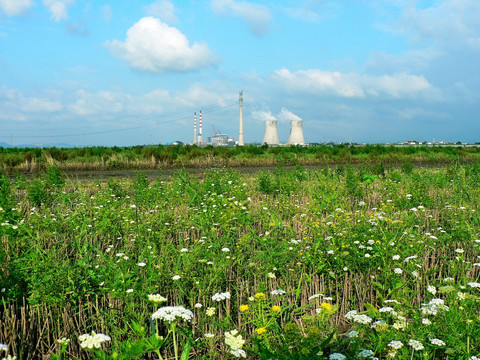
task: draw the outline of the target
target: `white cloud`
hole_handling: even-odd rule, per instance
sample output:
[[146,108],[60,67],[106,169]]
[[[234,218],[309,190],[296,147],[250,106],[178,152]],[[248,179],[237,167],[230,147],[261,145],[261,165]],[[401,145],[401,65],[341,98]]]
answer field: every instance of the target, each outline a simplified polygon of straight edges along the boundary
[[158,0],[153,3],[145,8],[146,12],[151,15],[155,16],[167,22],[176,23],[178,19],[175,14],[175,9],[174,5],[171,1],[167,0]]
[[400,17],[395,21],[384,24],[383,28],[395,33],[408,36],[413,40],[419,42],[423,42],[434,41],[435,43],[444,47],[456,47],[465,46],[476,49],[480,49],[480,23],[478,20],[480,17],[480,2],[469,0],[446,0],[440,1],[429,7],[419,8],[416,2],[401,3],[397,5],[402,9]]
[[43,0],[44,5],[48,8],[51,13],[51,18],[55,20],[55,21],[59,21],[68,17],[67,10],[68,6],[75,4],[75,0]]
[[211,6],[214,12],[218,14],[235,16],[240,18],[246,22],[251,32],[257,36],[262,36],[267,34],[270,28],[270,21],[272,17],[269,7],[245,1],[225,0],[211,0]]
[[265,111],[261,110],[263,111],[256,111],[252,112],[252,118],[259,121],[274,120],[278,120],[269,110]]
[[128,65],[134,69],[151,72],[184,71],[188,71],[212,65],[218,62],[218,59],[214,57],[207,44],[201,43],[194,43],[191,47],[188,39],[177,28],[169,26],[158,19],[153,17],[143,17],[127,31],[127,36],[125,42],[115,40],[106,42],[106,46],[110,49],[113,55],[126,61]]
[[38,98],[32,97],[34,98],[27,98],[23,99],[23,103],[22,110],[29,113],[40,113],[44,112],[48,113],[57,112],[63,108],[61,103],[47,99],[42,98]]
[[31,0],[0,0],[0,8],[6,15],[11,16],[18,16],[23,14],[31,8],[34,4]]
[[293,73],[286,69],[282,69],[274,72],[273,78],[287,90],[293,92],[298,91],[302,92],[351,98],[380,97],[385,97],[397,99],[402,98],[414,98],[419,96],[423,96],[427,98],[438,98],[439,93],[423,76],[413,75],[402,73],[391,75],[376,76],[353,74],[343,74],[339,72],[328,72],[315,69],[309,70],[301,70]]
[[310,23],[317,23],[328,19],[330,20],[337,17],[338,10],[341,5],[338,4],[338,2],[313,0],[309,1],[306,1],[300,6],[292,8],[284,8],[284,12],[289,16],[298,20]]

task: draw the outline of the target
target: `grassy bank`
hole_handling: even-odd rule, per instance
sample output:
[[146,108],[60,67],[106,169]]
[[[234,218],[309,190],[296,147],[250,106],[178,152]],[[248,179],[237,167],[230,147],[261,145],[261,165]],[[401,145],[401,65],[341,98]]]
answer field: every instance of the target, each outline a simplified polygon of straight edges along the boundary
[[[480,355],[480,347],[475,340],[480,334],[479,304],[480,189],[480,165],[452,165],[442,168],[418,169],[406,165],[397,170],[379,165],[353,167],[346,165],[311,172],[301,168],[245,174],[232,170],[207,170],[201,179],[180,169],[172,177],[150,180],[140,172],[135,179],[81,182],[66,179],[56,166],[31,179],[0,177],[1,236],[0,257],[0,342],[20,359],[53,358],[103,358],[107,359],[161,358],[224,359],[245,355],[254,359],[333,359],[337,358],[470,359]],[[82,348],[84,338],[93,331],[110,337],[94,349]],[[164,317],[165,306],[176,307],[173,317]],[[164,302],[149,302],[149,294],[165,297]],[[57,341],[64,337],[70,339],[68,345]],[[181,313],[180,306],[192,313]]]

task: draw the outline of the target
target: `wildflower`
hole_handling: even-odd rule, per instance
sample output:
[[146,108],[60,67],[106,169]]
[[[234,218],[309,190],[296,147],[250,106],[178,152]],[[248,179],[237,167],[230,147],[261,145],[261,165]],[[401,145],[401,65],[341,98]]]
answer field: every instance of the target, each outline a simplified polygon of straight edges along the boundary
[[345,360],[346,358],[346,356],[340,353],[333,353],[329,355],[329,360]]
[[261,301],[261,300],[265,300],[266,298],[265,294],[261,292],[260,293],[256,293],[254,296],[255,299]]
[[226,292],[222,293],[217,293],[212,296],[212,300],[215,301],[219,302],[226,299],[230,299],[231,295],[230,292]]
[[272,290],[271,293],[273,295],[282,295],[286,293],[284,290],[280,289],[274,289],[276,290]]
[[403,347],[403,343],[400,341],[396,340],[392,340],[387,346],[393,349],[393,350],[397,350],[402,348]]
[[8,355],[7,357],[2,359],[3,360],[17,360],[17,357],[16,356]]
[[475,288],[480,288],[480,283],[475,282],[471,282],[467,284],[469,286]]
[[363,349],[365,350],[361,350],[357,355],[357,358],[372,358],[374,354],[375,353],[371,350]]
[[402,274],[403,272],[404,271],[400,268],[396,268],[392,271],[396,274]]
[[395,261],[400,259],[400,255],[393,255],[392,257],[392,261],[393,259]]
[[443,341],[439,339],[433,338],[431,339],[430,340],[431,344],[438,346],[444,346],[447,344]]
[[354,330],[353,330],[348,333],[347,334],[348,337],[351,338],[358,338],[359,336],[359,332]]
[[275,279],[276,277],[274,273],[271,272],[270,271],[267,275],[268,278]]
[[152,319],[159,319],[168,322],[173,322],[178,318],[182,319],[186,321],[190,321],[193,317],[193,313],[189,310],[181,306],[168,306],[159,308],[156,312],[151,315]]
[[434,295],[435,295],[437,291],[435,286],[429,285],[427,287],[427,291]]
[[200,303],[197,303],[193,306],[196,308],[201,308],[204,306]]
[[86,334],[80,335],[78,339],[81,343],[80,344],[81,348],[86,348],[91,349],[96,348],[100,348],[103,343],[112,339],[107,335],[100,333],[96,334],[93,330],[91,334]]
[[320,306],[322,308],[328,311],[330,311],[332,309],[332,305],[328,303],[324,302],[322,302]]
[[222,248],[221,251],[224,252],[230,252],[230,249],[226,247],[224,248]]
[[126,290],[126,293],[132,293],[134,291],[131,287],[130,289]]
[[159,303],[167,301],[167,298],[164,297],[159,294],[149,294],[148,296],[148,300],[154,303]]
[[466,296],[466,294],[461,292],[457,292],[457,298],[460,300],[465,300]]
[[180,249],[180,252],[187,252],[190,250],[187,248],[184,248]]
[[281,311],[281,307],[276,305],[272,306],[271,310],[276,313],[279,313]]
[[179,275],[174,275],[172,278],[172,280],[176,281],[180,279],[182,277]]
[[383,307],[379,309],[379,312],[394,312],[394,309],[391,307]]
[[315,294],[311,296],[307,299],[310,301],[317,298],[321,296],[323,296],[323,294]]
[[444,306],[444,301],[441,299],[433,299],[427,304],[423,304],[421,310],[422,310],[422,314],[427,315],[436,315],[440,311],[448,311],[449,307],[445,305]]
[[216,310],[216,308],[214,307],[209,307],[206,311],[206,315],[210,317],[214,315]]
[[146,265],[146,263],[142,262],[139,262],[137,265],[141,267],[147,266]]
[[214,334],[210,333],[206,333],[203,335],[207,338],[211,338],[215,336]]
[[430,325],[433,323],[427,318],[423,318],[422,320],[422,324],[425,325]]
[[8,346],[4,344],[0,343],[0,351],[4,351],[7,352],[8,350]]
[[61,345],[67,346],[70,342],[70,339],[66,338],[67,337],[63,337],[59,339],[57,339],[57,342]]
[[257,334],[260,335],[266,332],[268,330],[264,327],[262,327],[257,329],[256,330]]
[[239,335],[237,330],[232,330],[224,333],[225,337],[225,343],[230,349],[230,353],[237,357],[246,357],[246,353],[242,349],[242,348],[245,343],[245,341],[240,333]]
[[241,312],[245,312],[245,311],[249,310],[249,305],[245,304],[244,304],[240,306],[239,309]]
[[412,339],[410,339],[408,343],[408,345],[412,347],[414,350],[419,351],[424,349],[424,345],[420,342],[416,340]]
[[364,324],[368,324],[372,322],[373,320],[373,319],[366,315],[362,314],[357,314],[353,317],[353,321],[356,323]]

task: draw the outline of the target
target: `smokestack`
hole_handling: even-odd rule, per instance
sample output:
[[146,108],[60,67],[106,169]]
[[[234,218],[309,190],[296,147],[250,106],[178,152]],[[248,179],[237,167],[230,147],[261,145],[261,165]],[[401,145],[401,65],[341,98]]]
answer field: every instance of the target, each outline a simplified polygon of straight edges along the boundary
[[240,146],[244,146],[244,140],[243,121],[243,92],[242,90],[239,94],[239,104],[240,108],[239,119],[239,138],[238,145]]
[[197,121],[196,112],[194,112],[194,142],[192,143],[196,144],[197,142]]
[[202,143],[202,112],[200,109],[199,118],[199,129],[198,142],[200,146]]
[[277,128],[277,119],[273,119],[272,118],[265,120],[265,122],[266,127],[263,142],[269,145],[279,145],[279,140]]
[[292,119],[290,122],[290,127],[291,125],[289,138],[287,144],[292,145],[301,145],[305,144],[305,142],[303,132],[303,121],[300,119]]

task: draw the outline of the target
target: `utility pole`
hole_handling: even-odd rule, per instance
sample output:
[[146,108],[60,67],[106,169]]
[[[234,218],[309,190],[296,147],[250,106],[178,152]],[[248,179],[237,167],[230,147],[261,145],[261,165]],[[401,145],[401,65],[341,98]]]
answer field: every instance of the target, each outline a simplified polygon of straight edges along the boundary
[[239,138],[238,145],[240,146],[244,146],[244,139],[243,120],[243,89],[239,94],[239,111],[240,109],[239,118]]

